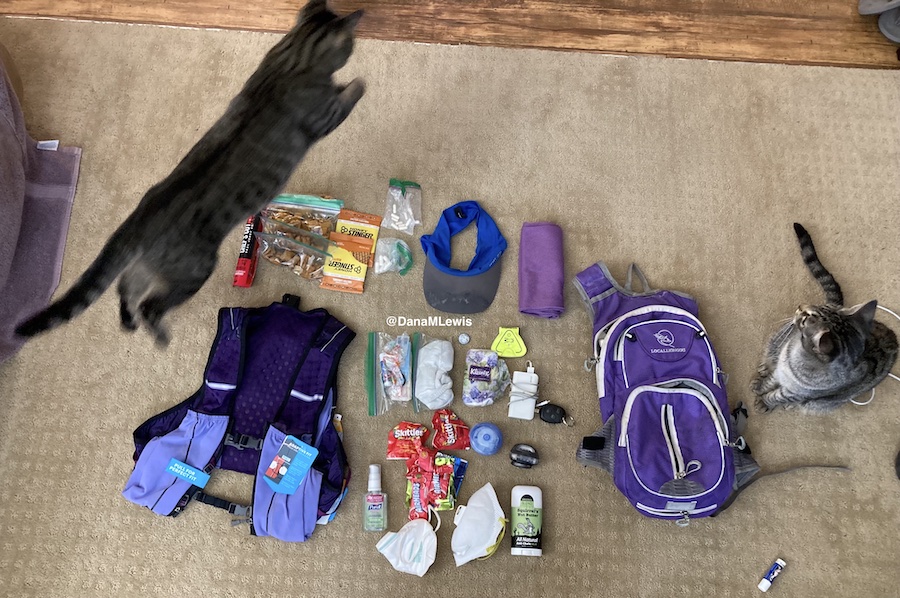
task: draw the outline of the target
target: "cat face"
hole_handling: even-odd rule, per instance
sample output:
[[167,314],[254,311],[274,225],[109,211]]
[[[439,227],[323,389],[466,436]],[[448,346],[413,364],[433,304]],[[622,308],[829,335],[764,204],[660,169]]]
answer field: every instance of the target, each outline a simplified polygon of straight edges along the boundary
[[862,355],[866,341],[871,333],[877,302],[872,301],[849,308],[840,308],[828,305],[811,306],[807,305],[800,306],[795,314],[794,323],[800,332],[804,349],[821,361],[827,363],[839,358],[845,358],[851,362],[855,361]]
[[354,40],[354,31],[364,13],[361,9],[344,17],[340,17],[328,9],[325,0],[311,0],[300,13],[294,31],[299,38],[312,40],[312,46],[301,50],[302,60],[316,70],[334,72],[344,66],[353,52]]

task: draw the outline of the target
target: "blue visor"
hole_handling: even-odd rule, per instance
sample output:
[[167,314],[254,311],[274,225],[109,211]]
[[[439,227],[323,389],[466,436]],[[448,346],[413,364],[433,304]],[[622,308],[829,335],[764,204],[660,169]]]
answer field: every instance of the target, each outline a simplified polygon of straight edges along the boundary
[[[426,299],[431,306],[444,312],[469,314],[484,311],[492,302],[496,293],[500,276],[500,259],[508,244],[491,217],[476,201],[463,201],[444,210],[433,234],[421,236],[421,243],[428,260],[425,267],[423,285]],[[467,270],[458,270],[451,267],[451,238],[474,222],[477,228],[477,238],[475,254]]]

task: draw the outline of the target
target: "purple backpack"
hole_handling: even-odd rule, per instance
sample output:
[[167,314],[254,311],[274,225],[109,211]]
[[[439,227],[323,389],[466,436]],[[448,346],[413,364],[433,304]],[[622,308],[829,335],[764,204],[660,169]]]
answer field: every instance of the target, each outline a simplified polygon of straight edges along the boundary
[[[595,369],[603,427],[583,440],[577,452],[578,463],[602,468],[611,474],[617,487],[640,513],[651,517],[674,520],[681,526],[687,525],[691,518],[711,516],[727,506],[734,492],[759,470],[742,437],[735,435],[739,414],[742,425],[747,413],[741,407],[730,413],[725,390],[725,378],[693,298],[677,292],[651,289],[637,265],[631,264],[625,286],[619,286],[603,263],[596,263],[577,275],[575,283],[593,318],[593,357],[586,362],[586,370]],[[639,292],[631,289],[634,274],[644,287]]]

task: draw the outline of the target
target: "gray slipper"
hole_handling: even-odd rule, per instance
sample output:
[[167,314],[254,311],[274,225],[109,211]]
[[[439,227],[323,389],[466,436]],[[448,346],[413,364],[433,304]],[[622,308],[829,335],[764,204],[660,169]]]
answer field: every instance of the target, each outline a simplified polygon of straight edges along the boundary
[[864,15],[869,15],[880,14],[897,7],[900,7],[900,0],[859,0],[858,9],[859,14]]
[[900,6],[882,14],[881,15],[878,22],[880,30],[887,38],[893,42],[900,44]]

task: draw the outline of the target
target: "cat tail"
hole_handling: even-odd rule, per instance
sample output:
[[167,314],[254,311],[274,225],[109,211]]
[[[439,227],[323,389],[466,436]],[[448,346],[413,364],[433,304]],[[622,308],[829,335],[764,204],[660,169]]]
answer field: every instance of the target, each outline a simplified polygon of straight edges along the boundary
[[794,229],[799,242],[802,257],[807,267],[813,276],[820,285],[825,293],[827,303],[839,306],[843,306],[844,302],[842,291],[839,284],[830,273],[822,264],[818,257],[811,237],[804,227],[798,223],[794,223]]
[[16,335],[29,338],[50,330],[78,316],[100,297],[119,275],[135,258],[137,244],[131,227],[121,226],[106,243],[98,256],[65,295],[44,309],[17,326]]

